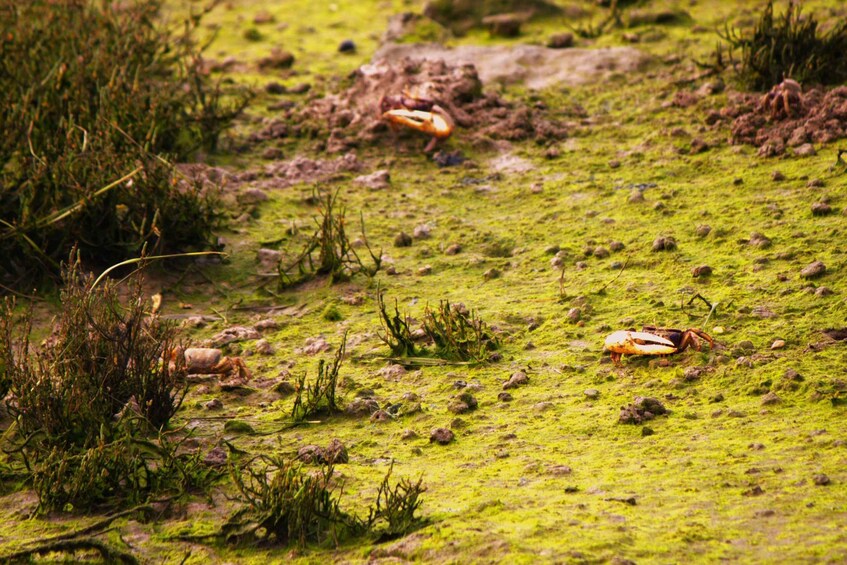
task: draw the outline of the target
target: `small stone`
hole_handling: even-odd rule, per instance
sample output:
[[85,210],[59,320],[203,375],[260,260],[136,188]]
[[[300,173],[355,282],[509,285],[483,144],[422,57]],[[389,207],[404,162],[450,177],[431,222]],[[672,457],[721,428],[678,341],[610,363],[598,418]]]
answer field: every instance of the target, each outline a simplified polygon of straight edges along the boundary
[[225,466],[227,459],[227,453],[222,447],[216,446],[207,453],[202,461],[208,466],[218,468]]
[[490,280],[500,278],[501,274],[502,274],[500,270],[495,268],[490,268],[483,273],[483,278],[486,280]]
[[696,138],[691,141],[689,153],[692,155],[702,153],[709,150],[710,146],[707,142],[700,138]]
[[274,349],[267,339],[259,339],[255,345],[256,352],[261,355],[274,355]]
[[816,155],[816,151],[814,147],[811,143],[805,143],[793,148],[793,152],[795,156],[800,157],[808,157]]
[[[608,164],[611,169],[616,169],[620,167],[621,166],[621,162],[619,160],[613,159],[614,160],[610,160]],[[640,195],[640,190],[639,193]]]
[[244,205],[249,205],[261,203],[269,200],[269,196],[265,191],[255,188],[250,188],[243,191],[237,195],[238,202]]
[[553,465],[548,467],[548,474],[555,476],[564,476],[572,474],[572,468],[567,465],[558,464],[560,465]]
[[825,297],[834,294],[834,291],[830,289],[831,288],[825,286],[821,286],[816,289],[814,293],[817,297]]
[[786,343],[785,341],[781,339],[777,339],[772,343],[770,348],[773,350],[781,349],[785,347]]
[[772,392],[769,392],[762,398],[761,403],[763,405],[772,405],[780,403],[781,401],[780,397],[776,393]]
[[703,265],[692,268],[692,274],[694,278],[703,278],[707,277],[711,275],[713,271],[711,267],[707,265]]
[[413,241],[412,237],[404,232],[400,232],[396,237],[395,235],[394,244],[395,247],[408,247],[412,245]]
[[817,178],[808,181],[806,186],[808,187],[806,188],[820,188],[825,186],[824,180]]
[[652,245],[652,252],[671,251],[677,249],[677,244],[674,238],[669,236],[658,236],[654,241]]
[[510,393],[506,392],[500,392],[498,395],[498,400],[502,402],[510,402],[513,400],[513,396]]
[[437,428],[432,430],[430,437],[430,443],[434,442],[442,445],[446,445],[450,443],[454,440],[455,436],[451,430],[444,428]]
[[630,194],[628,201],[631,204],[640,203],[645,201],[642,191],[638,190],[639,189],[634,189]]
[[388,188],[390,185],[390,175],[388,170],[378,170],[368,175],[362,175],[353,179],[353,183],[371,190],[378,190]]
[[520,29],[526,18],[523,14],[513,13],[501,13],[487,16],[482,19],[483,25],[487,26],[491,35],[498,37],[517,37],[520,33]]
[[784,174],[779,171],[774,171],[771,176],[772,180],[776,182],[780,182],[784,180],[786,178]]
[[265,10],[263,10],[255,14],[253,20],[253,24],[260,25],[272,23],[275,21],[275,17],[269,12]]
[[341,42],[338,47],[338,52],[343,53],[356,53],[356,46],[353,40],[347,39]]
[[820,473],[822,474],[815,474],[813,477],[813,481],[815,485],[821,486],[825,486],[830,484],[831,482],[830,478],[826,474]]
[[697,236],[702,238],[708,236],[712,229],[708,224],[702,224],[697,226],[695,232]]
[[426,265],[417,269],[416,274],[419,276],[426,276],[431,274],[432,273],[432,269],[431,265]]
[[768,237],[763,234],[757,232],[753,232],[750,237],[747,243],[751,246],[763,249],[770,247],[772,242]]
[[206,410],[214,411],[223,409],[223,404],[220,399],[215,398],[203,404]]
[[596,247],[593,252],[594,257],[601,259],[607,258],[610,254],[609,250],[601,246],[600,247]]
[[587,389],[583,392],[585,396],[590,399],[595,400],[600,397],[600,392],[596,389]]
[[431,227],[427,224],[422,224],[415,227],[413,231],[413,236],[415,240],[428,239],[431,237]]
[[372,414],[370,418],[370,422],[375,423],[382,423],[390,421],[392,418],[388,412],[384,410],[378,410]]
[[348,453],[346,448],[342,442],[336,438],[337,439],[332,439],[327,447],[324,451],[324,456],[327,463],[349,463],[349,458]]
[[455,243],[447,247],[445,251],[446,256],[447,255],[455,255],[459,254],[462,250],[461,244]]
[[413,430],[409,429],[402,431],[401,438],[402,440],[407,441],[415,439],[416,439],[420,436]]
[[529,378],[525,372],[521,371],[517,371],[511,375],[508,381],[503,384],[503,389],[506,390],[514,388],[525,385],[529,382]]
[[567,314],[567,318],[573,323],[579,322],[581,318],[582,314],[582,309],[574,307],[570,309]]
[[273,391],[283,396],[287,396],[296,392],[296,387],[289,381],[285,380],[278,383],[272,387]]
[[618,252],[624,249],[626,247],[625,246],[622,242],[618,241],[612,241],[609,245],[610,250],[613,252]]
[[812,214],[815,216],[823,216],[828,215],[832,213],[832,208],[829,204],[822,202],[814,202],[811,207]]
[[567,32],[557,33],[549,37],[547,44],[547,47],[555,49],[571,48],[574,44],[574,34]]
[[533,411],[538,412],[545,412],[553,407],[553,403],[548,401],[543,401],[538,403],[537,403],[532,406]]
[[822,275],[826,272],[826,267],[822,261],[816,261],[803,268],[799,276],[804,279],[809,279],[816,278]]
[[645,426],[644,426],[641,431],[642,438],[643,437],[651,436],[655,434],[655,432],[651,427]]
[[288,52],[278,48],[274,48],[269,56],[262,58],[258,61],[258,65],[259,69],[287,69],[291,67],[295,60],[294,55]]

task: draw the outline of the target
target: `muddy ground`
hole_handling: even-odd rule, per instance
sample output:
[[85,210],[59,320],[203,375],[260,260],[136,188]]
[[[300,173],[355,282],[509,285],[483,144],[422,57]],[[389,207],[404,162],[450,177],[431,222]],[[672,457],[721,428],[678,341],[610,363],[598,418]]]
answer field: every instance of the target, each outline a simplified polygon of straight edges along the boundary
[[[595,2],[559,2],[561,14],[527,20],[516,38],[498,38],[477,27],[458,37],[425,18],[389,19],[405,12],[423,13],[423,3],[392,0],[322,2],[230,0],[207,16],[207,31],[218,33],[207,54],[218,77],[253,85],[260,94],[225,144],[229,151],[184,168],[222,186],[230,226],[220,234],[230,256],[222,263],[201,261],[176,274],[158,273],[150,284],[164,296],[163,315],[185,323],[187,338],[217,344],[244,359],[254,376],[248,386],[223,391],[215,378],[193,383],[176,423],[195,430],[196,449],[220,455],[224,440],[241,450],[294,456],[303,446],[343,442],[350,460],[335,467],[344,483],[343,505],[362,514],[392,461],[396,477],[423,478],[428,489],[420,512],[430,523],[407,537],[382,543],[365,539],[303,550],[182,541],[179,537],[214,532],[238,505],[228,478],[205,496],[174,502],[154,520],[120,519],[104,537],[150,563],[400,562],[414,561],[456,563],[844,562],[847,558],[847,434],[845,426],[847,348],[839,329],[847,326],[845,231],[847,164],[837,162],[843,115],[776,128],[783,151],[760,152],[757,134],[772,117],[755,110],[762,93],[741,93],[730,71],[713,75],[694,62],[708,60],[724,23],[754,22],[761,2],[646,2],[607,33],[560,50],[546,48],[551,36],[598,24],[605,15]],[[414,317],[444,298],[476,310],[501,336],[500,359],[481,365],[402,367],[388,363],[377,310],[377,287]],[[339,192],[355,240],[361,212],[371,246],[382,249],[383,270],[332,286],[320,279],[290,290],[278,291],[274,263],[299,251],[298,229],[313,226],[315,187]],[[450,60],[431,68],[443,87],[434,94],[460,117],[455,133],[433,155],[424,153],[427,137],[387,128],[374,116],[380,89],[402,89],[410,56],[445,52],[441,46],[413,46],[436,39],[450,48]],[[350,332],[341,390],[344,405],[390,407],[416,397],[420,407],[371,420],[368,409],[289,428],[292,400],[278,385],[330,358],[345,332]],[[618,368],[601,351],[607,333],[647,325],[700,328],[713,336],[717,345],[664,358],[627,357]],[[26,519],[38,502],[28,491],[2,496],[0,546],[12,550],[27,541],[79,528],[98,518],[71,512]],[[839,17],[839,3],[816,0],[805,7],[825,18]],[[449,409],[461,393],[471,393],[478,407],[460,415]],[[445,445],[429,440],[432,429],[449,428],[455,438]],[[841,94],[832,96],[832,112],[844,112]],[[744,111],[754,130],[738,133]],[[276,53],[274,47],[294,54],[290,66]],[[355,43],[354,51],[338,52],[344,39]],[[382,83],[365,81],[378,66]],[[250,424],[227,428],[232,419]]]

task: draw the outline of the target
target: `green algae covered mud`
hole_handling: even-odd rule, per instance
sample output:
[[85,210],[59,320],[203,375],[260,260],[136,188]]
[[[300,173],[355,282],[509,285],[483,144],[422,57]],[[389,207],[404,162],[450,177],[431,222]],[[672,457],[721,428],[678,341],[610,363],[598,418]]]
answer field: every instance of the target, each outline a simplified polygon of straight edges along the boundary
[[[847,560],[847,431],[845,225],[847,167],[837,154],[847,130],[835,86],[803,85],[796,114],[782,116],[757,106],[767,92],[747,92],[730,66],[716,66],[714,52],[726,24],[747,30],[759,21],[765,2],[619,2],[616,14],[595,2],[555,2],[557,9],[519,18],[518,35],[503,37],[499,27],[480,22],[450,30],[425,14],[424,3],[392,1],[281,2],[233,1],[221,3],[203,17],[200,31],[212,40],[204,55],[210,77],[253,87],[257,96],[214,153],[180,167],[200,181],[220,185],[227,226],[218,233],[228,257],[223,262],[205,259],[148,276],[149,294],[162,293],[160,317],[180,323],[185,339],[244,361],[253,378],[232,384],[213,375],[188,377],[188,392],[169,428],[187,437],[180,447],[219,473],[207,488],[152,502],[84,535],[143,562],[228,563],[278,562],[591,563],[761,562],[836,563]],[[409,529],[338,527],[305,543],[247,535],[221,536],[256,508],[255,492],[285,493],[282,477],[309,487],[345,519],[365,521],[388,485],[422,483]],[[4,463],[0,556],[27,549],[36,541],[80,531],[126,508],[75,508],[30,516],[40,503],[11,458]],[[324,195],[336,193],[351,247],[369,264],[368,246],[380,258],[380,269],[333,283],[319,276],[280,290],[278,265],[293,265],[316,230]],[[378,98],[429,85],[459,119],[452,135],[429,154],[425,134],[393,130],[379,119]],[[433,348],[423,323],[443,302],[483,323],[499,345],[479,361],[416,354]],[[715,340],[668,356],[625,356],[617,367],[602,348],[608,334],[645,327],[703,331]],[[293,419],[295,401],[331,365],[337,370],[333,410]],[[734,120],[759,115],[763,131],[797,119],[778,152],[761,151],[754,136],[733,135]],[[408,353],[389,347],[382,311],[408,327]],[[802,8],[823,23],[847,17],[841,3],[815,0]],[[814,127],[814,106],[828,96],[832,103],[828,137],[796,128]],[[416,53],[485,54],[436,63],[415,61]],[[248,497],[238,485],[261,468],[267,482]],[[193,5],[173,1],[162,15],[176,21]],[[522,56],[542,50],[545,81]],[[93,546],[43,560],[102,556]],[[522,3],[490,3],[497,13],[525,13]]]

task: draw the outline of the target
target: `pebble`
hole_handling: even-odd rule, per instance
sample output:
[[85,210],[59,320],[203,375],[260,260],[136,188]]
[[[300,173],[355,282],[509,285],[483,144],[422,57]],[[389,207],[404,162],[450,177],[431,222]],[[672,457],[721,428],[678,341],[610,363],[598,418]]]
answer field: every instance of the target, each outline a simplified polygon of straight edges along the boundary
[[772,343],[770,348],[773,350],[781,349],[785,347],[785,341],[781,339],[777,339]]
[[822,202],[814,202],[811,207],[812,214],[815,216],[824,216],[832,213],[832,208],[829,204]]
[[421,267],[416,271],[417,275],[422,276],[430,275],[432,273],[432,269],[431,265],[426,265],[422,267]]
[[705,224],[701,224],[696,228],[695,232],[698,237],[706,237],[710,233],[712,229],[709,225]]
[[567,32],[557,33],[550,36],[547,43],[547,47],[554,49],[560,49],[572,47],[574,44],[574,34]]
[[654,241],[652,245],[652,252],[669,251],[677,249],[677,244],[674,238],[669,236],[658,236]]
[[259,339],[255,345],[256,352],[261,355],[274,355],[274,348],[267,339]]
[[395,236],[394,243],[394,247],[407,247],[411,246],[413,242],[412,237],[404,232],[401,232]]
[[800,274],[800,277],[806,279],[810,279],[818,277],[822,275],[826,272],[826,267],[824,263],[820,261],[816,261],[803,268]]
[[498,400],[502,402],[510,402],[513,400],[513,396],[510,393],[506,392],[502,392],[498,394]]
[[829,485],[831,482],[830,478],[825,474],[821,473],[822,474],[817,474],[813,476],[813,481],[815,485],[822,486]]
[[483,278],[486,280],[490,280],[500,278],[501,274],[502,274],[500,270],[495,268],[490,268],[483,273]]
[[599,398],[600,394],[600,392],[596,389],[587,389],[584,391],[584,395],[590,399],[594,400],[595,399]]
[[517,371],[511,375],[508,381],[503,384],[503,389],[506,390],[514,388],[525,385],[529,382],[529,378],[525,372],[521,371]]
[[692,268],[692,274],[694,278],[703,278],[707,277],[711,275],[713,271],[711,267],[707,265],[703,265]]
[[444,428],[437,428],[433,429],[430,435],[430,442],[437,443],[441,445],[446,445],[452,442],[455,438],[455,434],[451,430]]
[[459,254],[462,250],[461,244],[455,243],[447,247],[445,251],[446,256],[447,255],[455,255]]
[[346,39],[340,43],[338,48],[338,52],[343,53],[356,53],[356,46],[354,42],[350,39]]

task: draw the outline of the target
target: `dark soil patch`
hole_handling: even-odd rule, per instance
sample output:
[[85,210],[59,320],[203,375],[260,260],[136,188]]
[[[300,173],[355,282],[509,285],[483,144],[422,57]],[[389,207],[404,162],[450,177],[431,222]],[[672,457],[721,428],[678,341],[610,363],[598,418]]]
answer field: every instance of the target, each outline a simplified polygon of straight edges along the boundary
[[759,147],[759,155],[772,156],[783,154],[787,147],[797,147],[809,143],[825,144],[847,136],[847,85],[831,89],[815,88],[799,93],[786,110],[785,105],[775,105],[769,95],[740,94],[732,104],[720,112],[720,117],[732,120],[732,144],[749,144]]

